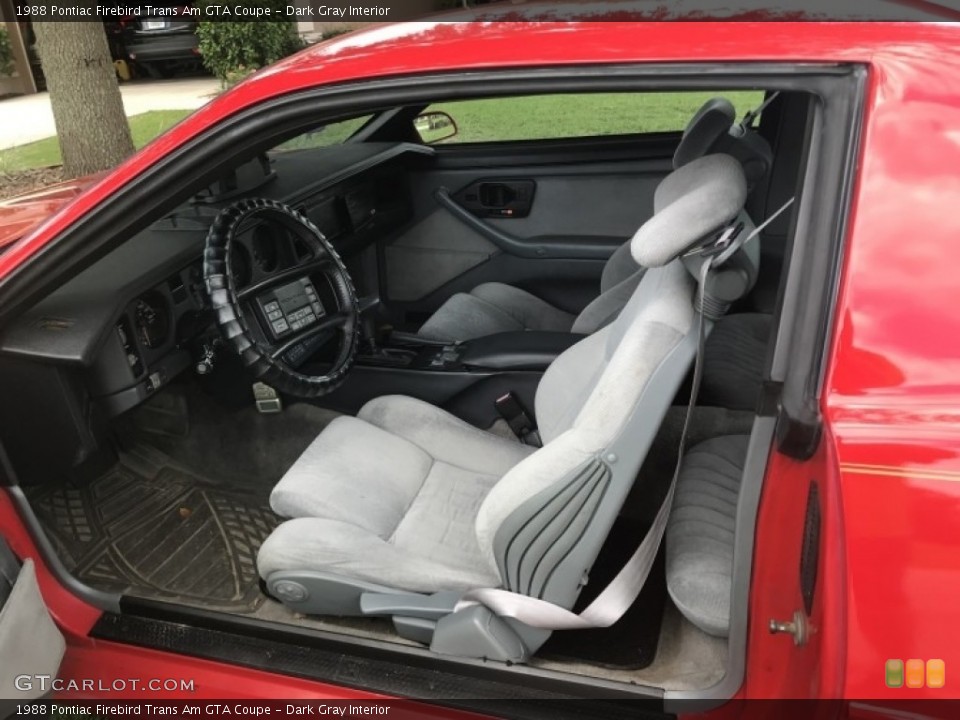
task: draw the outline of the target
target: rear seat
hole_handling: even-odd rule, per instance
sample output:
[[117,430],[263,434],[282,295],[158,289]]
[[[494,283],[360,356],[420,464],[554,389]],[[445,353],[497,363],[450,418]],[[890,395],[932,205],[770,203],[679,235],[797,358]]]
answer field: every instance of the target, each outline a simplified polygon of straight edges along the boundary
[[759,313],[745,313],[725,316],[717,324],[706,343],[704,359],[704,373],[698,399],[700,405],[723,407],[729,410],[755,411],[761,392],[768,345],[772,329],[772,315]]
[[666,577],[669,594],[680,611],[690,622],[711,635],[726,637],[729,630],[730,604],[736,512],[741,477],[747,453],[749,435],[738,435],[712,438],[691,448],[684,457],[677,483],[674,501],[666,532]]

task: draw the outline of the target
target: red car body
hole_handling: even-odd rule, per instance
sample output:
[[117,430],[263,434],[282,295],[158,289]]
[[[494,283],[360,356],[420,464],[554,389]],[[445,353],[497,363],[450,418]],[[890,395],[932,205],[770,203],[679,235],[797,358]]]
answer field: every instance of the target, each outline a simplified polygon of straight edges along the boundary
[[[775,492],[768,483],[761,501],[751,590],[750,625],[742,698],[854,698],[868,701],[849,712],[867,718],[887,701],[959,697],[952,676],[960,667],[960,396],[960,294],[954,255],[960,240],[960,26],[915,23],[697,22],[670,23],[588,22],[567,26],[562,34],[550,23],[509,22],[469,27],[447,24],[382,26],[315,47],[263,71],[205,106],[106,176],[0,255],[0,276],[5,276],[116,191],[176,148],[228,116],[273,97],[311,87],[390,76],[477,69],[607,63],[717,62],[859,63],[867,67],[869,75],[856,177],[845,237],[842,272],[821,398],[825,429],[817,453],[806,462],[773,453],[766,476],[776,477]],[[100,612],[76,599],[52,577],[6,495],[0,493],[0,526],[15,552],[38,562],[44,599],[69,640],[63,676],[123,677],[133,667],[143,677],[195,677],[196,689],[189,697],[374,697],[358,691],[87,638]],[[801,603],[796,579],[806,490],[810,477],[818,478],[823,496],[822,592],[812,615],[813,636],[804,647],[795,647],[788,636],[765,632],[769,619],[787,620]],[[944,689],[887,688],[883,680],[886,660],[943,659],[948,673]]]

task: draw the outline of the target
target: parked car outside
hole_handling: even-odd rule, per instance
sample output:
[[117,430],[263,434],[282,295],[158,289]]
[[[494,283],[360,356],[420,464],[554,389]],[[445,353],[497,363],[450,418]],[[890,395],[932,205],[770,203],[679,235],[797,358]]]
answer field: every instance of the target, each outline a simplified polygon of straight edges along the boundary
[[193,16],[180,14],[170,15],[171,11],[176,13],[191,5],[190,0],[161,0],[160,2],[139,6],[139,11],[120,21],[120,44],[124,57],[135,65],[139,72],[150,77],[166,77],[183,70],[194,70],[201,67],[201,63],[196,32],[196,21]]

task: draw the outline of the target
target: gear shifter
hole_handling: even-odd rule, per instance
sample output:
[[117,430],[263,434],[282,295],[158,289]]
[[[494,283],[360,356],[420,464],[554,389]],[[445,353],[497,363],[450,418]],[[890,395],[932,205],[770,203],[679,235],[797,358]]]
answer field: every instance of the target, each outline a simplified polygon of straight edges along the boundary
[[378,297],[361,298],[359,302],[360,312],[360,356],[363,363],[373,365],[385,367],[408,367],[417,356],[417,350],[413,348],[390,346],[389,342],[385,345],[381,344],[382,338],[392,338],[390,331],[383,333],[381,328],[377,326],[377,313],[380,302]]
[[361,353],[370,356],[377,356],[380,351],[377,328],[377,312],[380,303],[379,297],[374,296],[361,298],[359,302],[360,318]]

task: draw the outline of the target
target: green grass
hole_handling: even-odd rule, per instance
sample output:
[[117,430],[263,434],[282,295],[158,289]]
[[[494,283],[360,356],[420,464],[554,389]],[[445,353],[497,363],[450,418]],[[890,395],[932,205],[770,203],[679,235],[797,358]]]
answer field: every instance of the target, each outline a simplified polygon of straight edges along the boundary
[[[0,151],[0,172],[10,173],[35,168],[61,164],[61,153],[56,136],[30,143]],[[152,111],[130,117],[129,121],[134,144],[138,149],[174,125],[191,112],[187,110]]]
[[763,99],[761,91],[714,92],[609,93],[541,96],[476,100],[441,103],[430,106],[427,111],[443,111],[452,116],[458,127],[458,134],[444,143],[453,143],[574,137],[682,130],[693,115],[707,99],[720,95],[729,99],[736,107],[738,119],[748,110],[759,106]]
[[[758,91],[718,92],[611,93],[540,96],[463,101],[435,104],[428,111],[445,111],[453,117],[458,127],[457,135],[441,142],[451,143],[558,138],[682,130],[692,115],[709,98],[721,94],[733,102],[739,117],[762,102],[762,93]],[[11,172],[59,164],[61,160],[57,138],[50,138],[0,151],[0,172]],[[341,142],[358,129],[370,116],[332,124],[315,132],[304,134],[277,147],[278,151],[326,146]],[[151,111],[129,118],[135,146],[139,148],[178,122],[190,112],[183,110]]]

